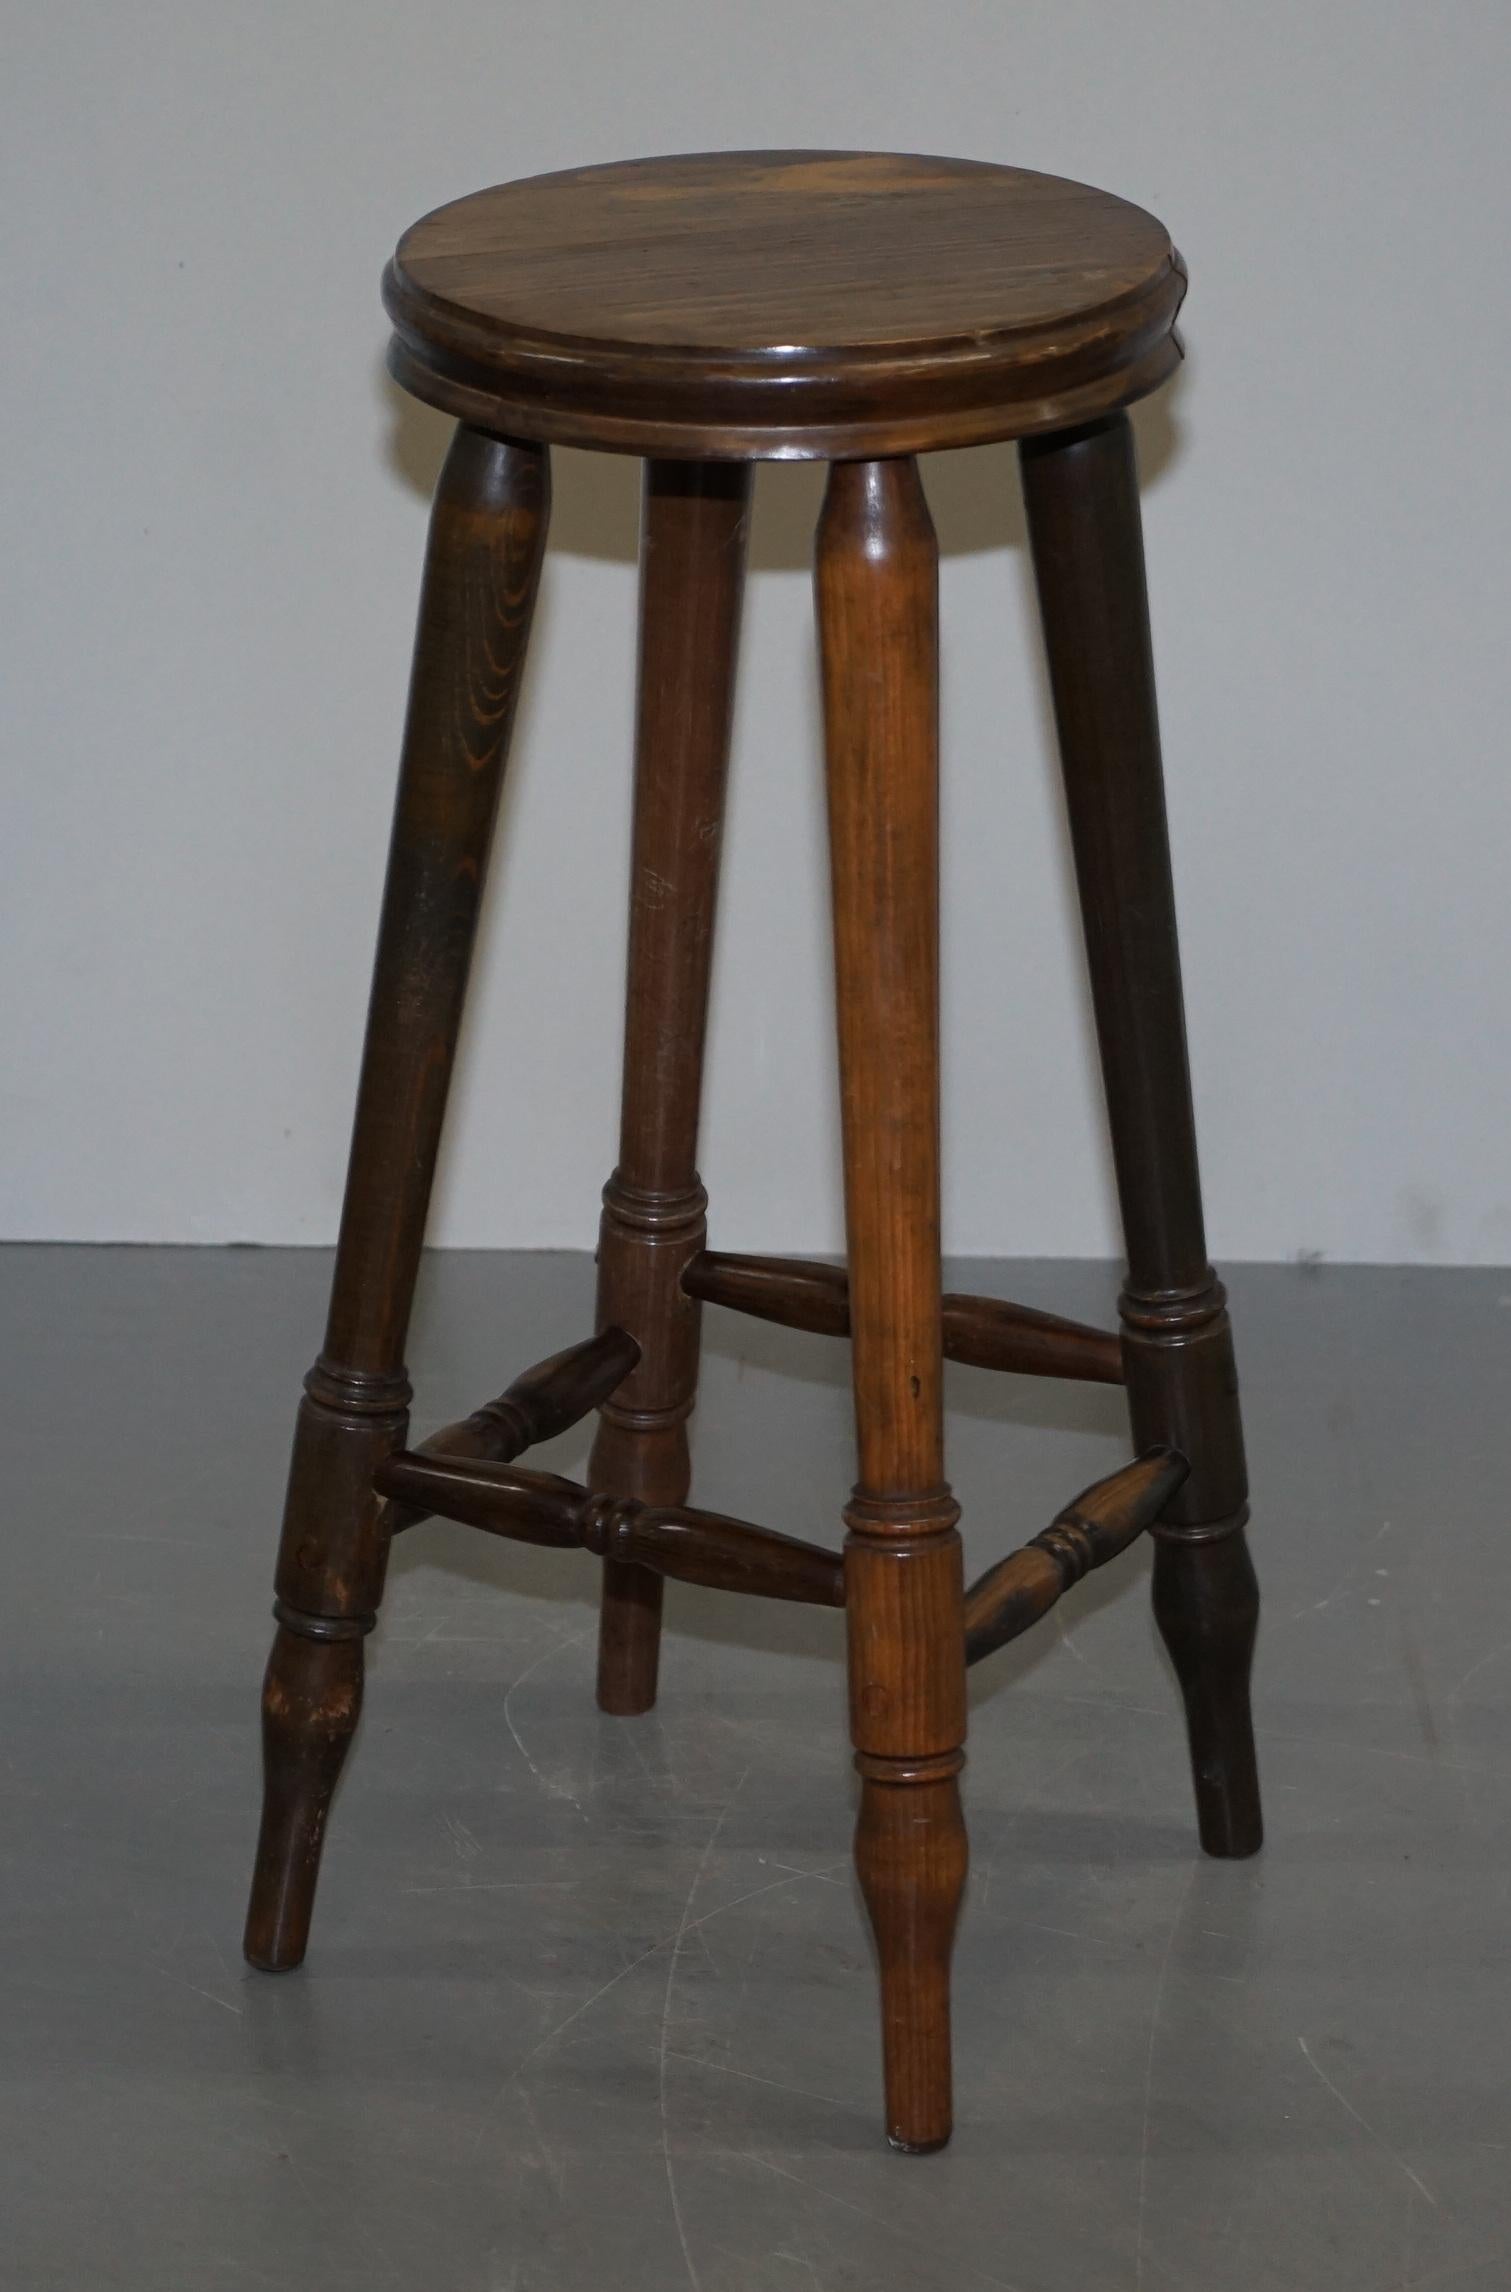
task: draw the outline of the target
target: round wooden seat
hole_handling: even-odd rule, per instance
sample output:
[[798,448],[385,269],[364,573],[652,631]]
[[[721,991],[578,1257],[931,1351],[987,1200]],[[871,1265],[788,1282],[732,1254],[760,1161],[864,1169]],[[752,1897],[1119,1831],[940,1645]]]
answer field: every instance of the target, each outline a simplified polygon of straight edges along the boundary
[[481,429],[543,441],[673,457],[756,459],[886,457],[1065,428],[1125,405],[1162,382],[1181,356],[1174,325],[1186,278],[1165,228],[1144,210],[1102,191],[1040,173],[955,159],[870,153],[766,152],[681,156],[570,170],[500,185],[436,209],[405,233],[385,277],[385,301],[396,328],[390,366],[404,388]]

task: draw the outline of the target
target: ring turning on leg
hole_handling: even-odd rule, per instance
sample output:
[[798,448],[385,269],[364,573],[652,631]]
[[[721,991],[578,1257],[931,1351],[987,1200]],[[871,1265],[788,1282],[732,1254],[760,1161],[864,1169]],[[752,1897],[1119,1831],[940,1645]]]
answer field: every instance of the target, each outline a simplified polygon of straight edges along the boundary
[[1169,1445],[1188,1459],[1191,1473],[1156,1529],[1154,1609],[1184,1697],[1202,1842],[1209,1853],[1237,1857],[1257,1851],[1263,1834],[1248,1689],[1259,1597],[1245,1539],[1247,1485],[1232,1338],[1223,1291],[1208,1261],[1202,1214],[1131,429],[1122,414],[1083,430],[1024,443],[1021,452],[1024,490],[1062,760],[1128,1262],[1121,1306],[1124,1364],[1136,1448]]
[[519,687],[546,529],[549,488],[545,451],[459,428],[440,478],[432,517],[373,986],[324,1350],[308,1379],[297,1426],[277,1575],[279,1630],[263,1686],[265,1801],[244,1943],[248,1959],[269,1971],[296,1967],[305,1953],[326,1815],[361,1706],[362,1636],[375,1619],[386,1565],[387,1535],[372,1475],[406,1434],[409,1387],[403,1364],[407,1328],[496,807]]
[[940,2147],[951,2132],[949,1965],[968,1852],[957,1783],[966,1728],[961,1549],[943,1462],[938,1053],[937,545],[915,462],[905,459],[834,465],[818,536],[817,589],[824,690],[858,1480],[847,1514],[846,1573],[851,1722],[862,1792],[855,1861],[876,1939],[881,1979],[887,2128],[894,2146],[915,2151]]
[[[641,1347],[638,1365],[602,1412],[589,1472],[594,1489],[658,1506],[679,1506],[687,1498],[690,1476],[687,1427],[697,1383],[701,1307],[681,1287],[682,1272],[706,1244],[706,1196],[695,1172],[704,1047],[750,490],[750,469],[741,464],[648,462],[645,470],[636,772],[620,1160],[605,1190],[599,1249],[599,1322],[625,1328]],[[607,1560],[603,1567],[597,1699],[605,1711],[629,1716],[650,1709],[656,1696],[662,1579],[638,1564]]]

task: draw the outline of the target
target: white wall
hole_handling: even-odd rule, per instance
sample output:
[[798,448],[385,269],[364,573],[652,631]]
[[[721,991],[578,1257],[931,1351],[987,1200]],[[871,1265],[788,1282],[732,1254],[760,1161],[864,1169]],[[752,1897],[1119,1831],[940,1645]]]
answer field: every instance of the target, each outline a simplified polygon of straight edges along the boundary
[[[1191,263],[1187,373],[1141,420],[1153,597],[1211,1228],[1222,1256],[1504,1261],[1511,1257],[1511,943],[1507,910],[1511,618],[1507,611],[1511,14],[1500,0],[1290,0],[1250,9],[1222,0],[874,0],[555,0],[272,0],[235,8],[204,0],[12,0],[5,12],[4,748],[9,818],[0,922],[0,1229],[14,1236],[317,1242],[333,1233],[429,485],[445,428],[384,383],[377,274],[394,237],[421,209],[497,178],[596,158],[690,148],[802,143],[959,151],[1087,177],[1159,211]],[[624,890],[637,472],[627,461],[559,455],[556,539],[435,1234],[452,1244],[587,1244],[613,1143]],[[928,465],[946,564],[948,1234],[959,1250],[1103,1254],[1114,1241],[1010,452]],[[764,472],[745,650],[704,1167],[721,1244],[827,1248],[839,1233],[806,553],[816,473]]]

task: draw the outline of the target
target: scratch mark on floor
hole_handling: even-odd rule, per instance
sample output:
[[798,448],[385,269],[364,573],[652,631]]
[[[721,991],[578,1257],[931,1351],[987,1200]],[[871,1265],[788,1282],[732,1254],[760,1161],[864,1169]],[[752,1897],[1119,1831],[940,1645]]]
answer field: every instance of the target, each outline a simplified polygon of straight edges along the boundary
[[828,1879],[833,1883],[832,1872],[849,1866],[849,1856],[823,1870],[794,1870],[789,1876],[766,1882],[742,1894],[689,1922],[685,1930],[690,1932],[728,1914],[736,1908],[764,1893],[784,1888],[792,1883],[793,1878],[812,1879]]
[[550,1658],[565,1649],[579,1645],[585,1635],[583,1631],[554,1641],[517,1675],[505,1695],[502,1708],[506,1726],[532,1773],[548,1795],[564,1800],[574,1806],[586,1822],[587,1818],[578,1798],[568,1789],[551,1781],[541,1770],[527,1748],[512,1718],[511,1705],[513,1697],[520,1687]]
[[806,2269],[818,2291],[823,2292],[822,2281],[812,2260],[806,2255],[783,2248],[775,2248],[769,2257],[773,2259],[788,2262]]
[[1511,1653],[1511,1640],[1491,1649],[1468,1668],[1451,1691],[1450,1702],[1457,1704],[1466,1686],[1480,1672],[1499,1659]]
[[474,2142],[474,2151],[478,2147],[498,2101],[507,2084],[519,2082],[525,2069],[550,2045],[624,1979],[666,1945],[670,1936],[661,1936],[619,1970],[560,2022],[547,2031],[525,2055],[495,2095],[480,2123]]
[[1424,1662],[1408,1622],[1403,1619],[1399,1636],[1401,1658],[1410,1686],[1419,1726],[1428,1751],[1435,1755],[1439,1747],[1439,1736],[1432,1707]]
[[1339,1595],[1352,1586],[1355,1579],[1355,1571],[1351,1569],[1338,1579],[1325,1597],[1310,1605],[1291,1611],[1290,1620],[1301,1620],[1308,1616],[1325,1612]]
[[814,2090],[764,2076],[698,2055],[667,2047],[666,2058],[680,2060],[718,2074],[736,2077],[804,2098],[813,2099],[835,2107],[844,2107],[849,2105],[839,2097],[823,2094]]
[[1101,1935],[1085,1930],[1064,1928],[1041,1922],[1005,1917],[1000,1922],[1007,1931],[1023,1930],[1091,1943],[1097,1946],[1115,1949],[1127,1955],[1130,1946],[1114,1937]]
[[1077,1663],[1085,1667],[1087,1660],[1078,1647],[1071,1633],[1065,1623],[1059,1606],[1053,1609],[1059,1636],[1066,1651]]
[[1406,2194],[1406,2215],[1403,2233],[1402,2254],[1402,2268],[1400,2292],[1413,2292],[1415,2189],[1408,2183]]
[[538,2147],[558,2198],[564,2201],[567,2193],[566,2174],[560,2158],[551,2146],[537,2110],[529,2093],[522,2088],[521,2099],[535,2136]]
[[819,1879],[832,1884],[841,1883],[834,1878],[833,1873],[838,1868],[847,1867],[850,1858],[846,1857],[843,1863],[832,1864],[822,1869],[805,1869],[782,1862],[771,1856],[761,1858],[767,1866],[798,1877]]
[[[245,1980],[245,1971],[240,1978],[232,1971],[215,1936],[207,1924],[201,1924],[200,1930],[204,1935],[225,1977],[227,1984],[233,1991],[241,1987]],[[239,2015],[243,2010],[238,2005],[235,2009]]]
[[1308,2065],[1319,2080],[1343,2108],[1405,2175],[1435,2211],[1439,2209],[1436,2198],[1421,2178],[1337,2087],[1315,2059],[1304,2037],[1298,2034],[1298,2045]]
[[1114,1710],[1134,1716],[1165,1717],[1167,1707],[1162,1705],[1147,1705],[1108,1693],[1093,1695],[1072,1693],[1062,1689],[1047,1689],[1039,1690],[1046,1701],[1055,1701],[1092,1708],[1101,1711]]
[[[793,2172],[766,2156],[749,2152],[749,2161],[880,2228],[892,2239],[915,2246],[924,2244],[931,2257],[939,2258],[937,2239],[924,2240],[895,2221],[875,2213]],[[952,2272],[951,2282],[963,2282],[967,2279],[993,2288],[993,2292],[1022,2292],[1022,2287],[968,2265],[963,2270],[958,2268]]]
[[641,1748],[637,1729],[632,1725],[621,1725],[619,1732],[620,1739],[631,1751],[645,1779],[654,1788],[662,1788],[671,1778],[654,1774]]
[[184,1982],[183,1985],[193,1993],[216,2004],[226,2011],[237,2017],[242,2017],[244,2008],[192,1983]]
[[[677,1928],[657,1937],[588,1997],[538,2039],[496,2091],[483,2114],[472,2144],[475,2153],[506,2087],[520,2080],[528,2066],[570,2027],[586,2015],[604,1996],[661,1950],[719,1918],[759,1894],[787,1886],[796,1878],[826,1877],[823,1871],[795,1871],[791,1876],[771,1881],[707,1912],[699,1919],[688,1919]],[[472,1891],[453,1887],[434,1891]]]
[[1135,2292],[1142,2292],[1145,2278],[1145,2237],[1152,2110],[1152,2087],[1156,2048],[1165,1987],[1175,1943],[1196,1875],[1194,1863],[1189,1869],[1171,1921],[1158,1972],[1151,2012],[1144,2081],[1135,2250]]
[[1300,1734],[1266,1726],[1264,1736],[1267,1741],[1298,1744],[1319,1752],[1374,1758],[1385,1758],[1402,1763],[1422,1765],[1463,1774],[1481,1774],[1488,1771],[1483,1764],[1461,1760],[1446,1760],[1437,1756],[1374,1743],[1339,1741],[1317,1733]]
[[471,1893],[516,1890],[520,1891],[577,1890],[581,1881],[479,1881],[464,1879],[443,1884],[429,1884],[403,1887],[400,1892],[413,1895],[426,1895],[444,1893]]
[[689,1929],[691,1908],[716,1844],[754,1764],[750,1761],[743,1769],[708,1836],[690,1882],[679,1925],[672,1943],[662,2009],[658,2064],[658,2091],[662,2153],[671,2207],[692,2292],[702,2292],[701,2282],[693,2263],[676,2184],[669,2130],[666,2084],[669,2026],[674,1986],[682,1944]]

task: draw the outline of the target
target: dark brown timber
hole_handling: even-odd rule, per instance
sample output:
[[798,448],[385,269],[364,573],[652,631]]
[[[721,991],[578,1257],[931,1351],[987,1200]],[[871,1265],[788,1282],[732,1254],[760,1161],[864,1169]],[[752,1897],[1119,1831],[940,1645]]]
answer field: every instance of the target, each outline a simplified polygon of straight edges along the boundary
[[1189,1458],[1191,1471],[1157,1531],[1154,1608],[1184,1694],[1202,1842],[1211,1854],[1242,1856],[1259,1848],[1262,1830],[1248,1685],[1259,1598],[1246,1543],[1247,1483],[1231,1334],[1222,1287],[1208,1262],[1201,1203],[1147,610],[1134,449],[1127,417],[1120,415],[1071,435],[1026,443],[1021,451],[1024,491],[1064,773],[1128,1261],[1121,1311],[1127,1386],[1135,1445],[1168,1445]]
[[439,482],[430,531],[394,825],[325,1346],[307,1381],[294,1446],[277,1577],[278,1632],[263,1688],[265,1800],[245,1937],[248,1959],[272,1971],[297,1966],[305,1953],[326,1812],[360,1710],[363,1636],[376,1618],[389,1544],[372,1473],[405,1436],[410,1389],[403,1362],[406,1333],[491,834],[521,676],[547,522],[548,470],[545,451],[460,429]]
[[[700,1313],[680,1284],[684,1267],[706,1242],[706,1198],[696,1168],[705,1033],[749,504],[749,471],[734,465],[650,464],[646,468],[642,535],[640,651],[621,1138],[618,1164],[605,1189],[599,1249],[599,1321],[630,1331],[640,1348],[640,1362],[603,1412],[589,1470],[594,1489],[660,1506],[682,1505],[691,1479],[687,1427],[697,1382]],[[656,1698],[662,1578],[643,1566],[612,1559],[604,1567],[597,1696],[603,1710],[626,1715],[648,1710]]]
[[845,1604],[841,1555],[779,1533],[699,1510],[649,1506],[596,1493],[570,1479],[483,1460],[401,1451],[387,1456],[376,1475],[379,1489],[404,1503],[508,1538],[558,1548],[580,1548],[706,1587],[829,1606]]
[[897,460],[838,464],[831,470],[817,545],[817,598],[824,692],[858,1482],[845,1517],[851,1727],[863,1789],[855,1856],[880,1958],[888,2138],[911,2151],[940,2147],[951,2131],[949,1965],[968,1852],[957,1786],[966,1729],[961,1560],[957,1508],[944,1477],[939,1237],[938,970],[937,547],[916,464]]
[[[663,1579],[846,1609],[851,1733],[862,1787],[854,1855],[880,1959],[887,2134],[902,2149],[937,2149],[951,2132],[949,1967],[968,1854],[961,1809],[966,1666],[1040,1618],[1071,1584],[1146,1530],[1155,1538],[1154,1609],[1184,1696],[1203,1844],[1221,1855],[1252,1852],[1261,1832],[1247,1681],[1258,1613],[1230,1329],[1203,1232],[1131,439],[1123,409],[1173,371],[1184,269],[1161,223],[1108,193],[1017,169],[909,154],[772,151],[685,156],[542,176],[453,201],[406,232],[384,282],[398,380],[462,420],[436,494],[351,1158],[326,1336],[299,1414],[277,1577],[277,1633],[264,1684],[265,1799],[245,1948],[258,1966],[293,1967],[305,1952],[324,1827],[362,1702],[364,1637],[375,1621],[392,1534],[435,1512],[494,1534],[595,1554],[602,1572],[599,1702],[627,1715],[655,1700]],[[542,556],[551,441],[646,455],[621,1149],[603,1198],[596,1336],[528,1370],[496,1400],[409,1450],[406,1332],[493,824]],[[1002,1301],[940,1294],[937,548],[913,454],[1018,437],[1129,1260],[1117,1337]],[[817,548],[849,1264],[710,1254],[696,1146],[752,463],[810,456],[832,463]],[[686,1505],[703,1301],[851,1339],[858,1464],[843,1555]],[[942,1438],[942,1361],[1126,1385],[1138,1459],[1082,1495],[966,1592]],[[587,1486],[512,1461],[596,1409]]]
[[[624,1331],[609,1326],[585,1342],[562,1351],[522,1373],[503,1394],[463,1420],[448,1425],[418,1445],[417,1455],[510,1462],[529,1448],[563,1433],[604,1403],[639,1361],[639,1347]],[[390,1536],[420,1523],[428,1514],[391,1505],[387,1525]]]
[[1064,428],[1142,395],[1171,373],[1181,354],[1174,327],[1186,276],[1165,228],[1144,210],[1084,184],[991,163],[915,154],[783,150],[681,155],[570,170],[495,186],[440,207],[404,234],[384,282],[395,329],[390,368],[407,390],[481,426],[571,444],[660,456],[847,459],[902,454]]
[[[1038,1310],[995,1299],[946,1292],[941,1301],[944,1358],[997,1371],[1117,1384],[1124,1380],[1119,1337]],[[703,1251],[685,1268],[682,1285],[689,1295],[783,1326],[820,1334],[847,1336],[850,1332],[849,1276],[845,1269],[813,1261]]]
[[966,1663],[977,1662],[1026,1630],[1084,1575],[1119,1554],[1156,1521],[1188,1474],[1187,1460],[1168,1450],[1155,1450],[1085,1490],[1058,1513],[1050,1526],[977,1579],[965,1593]]

